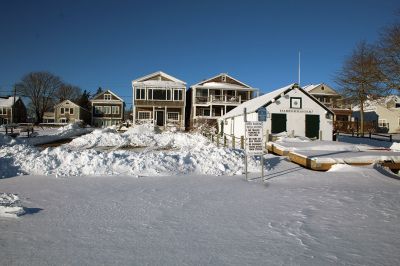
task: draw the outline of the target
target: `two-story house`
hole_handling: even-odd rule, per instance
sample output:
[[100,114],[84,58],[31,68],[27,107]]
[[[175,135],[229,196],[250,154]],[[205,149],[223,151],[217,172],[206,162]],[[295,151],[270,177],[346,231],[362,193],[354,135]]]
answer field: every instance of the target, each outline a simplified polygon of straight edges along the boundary
[[124,115],[125,103],[122,98],[121,98],[110,90],[105,91],[100,93],[96,95],[90,100],[92,112],[92,125],[98,127],[103,127],[120,124],[124,121]]
[[175,127],[181,130],[185,130],[185,101],[186,83],[176,78],[161,71],[159,71],[131,81],[132,82],[133,94],[133,120],[134,124],[149,123],[153,123],[158,126],[164,128],[171,127]]
[[21,98],[19,97],[15,97],[8,96],[10,97],[0,97],[0,125],[5,124],[26,122],[27,116],[27,111],[25,106]]
[[[372,123],[378,132],[389,133],[400,133],[400,97],[396,95],[388,95],[390,96],[383,97],[376,99],[371,99],[371,97],[366,101],[364,103],[364,121],[368,123]],[[361,121],[360,106],[358,105],[353,107],[353,116],[355,119],[355,121]]]
[[345,102],[345,99],[331,87],[323,83],[321,83],[316,85],[312,84],[304,86],[303,89],[313,96],[332,111],[334,114],[334,121],[351,121],[352,114],[351,105]]
[[82,121],[89,125],[90,121],[90,111],[76,104],[70,100],[64,100],[54,106],[54,119],[55,123],[72,123],[80,121]]
[[215,121],[219,118],[244,102],[249,100],[258,96],[258,89],[252,87],[232,77],[225,73],[222,73],[218,75],[205,80],[191,86],[188,91],[188,106],[190,102],[190,116],[188,113],[190,127],[194,125],[199,119],[205,119]]

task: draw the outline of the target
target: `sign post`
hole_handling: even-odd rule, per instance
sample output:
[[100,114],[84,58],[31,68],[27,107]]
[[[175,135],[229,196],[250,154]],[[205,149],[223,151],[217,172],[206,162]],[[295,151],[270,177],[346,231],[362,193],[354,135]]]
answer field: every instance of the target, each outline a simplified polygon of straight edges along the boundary
[[249,156],[259,155],[261,156],[262,178],[263,178],[263,145],[263,122],[255,121],[248,121],[250,122],[245,122],[246,142],[246,160],[245,165],[246,169],[246,179],[248,182],[247,165],[247,156],[251,155]]

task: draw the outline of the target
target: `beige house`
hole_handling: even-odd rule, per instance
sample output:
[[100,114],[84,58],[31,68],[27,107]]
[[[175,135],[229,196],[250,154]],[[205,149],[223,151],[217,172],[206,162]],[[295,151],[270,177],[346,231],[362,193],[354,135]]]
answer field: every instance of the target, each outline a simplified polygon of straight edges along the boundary
[[124,110],[125,104],[122,98],[121,98],[110,90],[105,91],[100,93],[96,95],[90,100],[91,104],[92,114],[91,120],[93,126],[100,127],[105,127],[113,125],[118,125],[124,121]]
[[209,120],[215,122],[222,116],[243,103],[258,96],[258,89],[252,87],[232,77],[225,73],[222,73],[218,75],[202,81],[191,86],[188,91],[188,110],[190,108],[190,119],[188,119],[189,126],[193,126],[198,120],[203,119]]
[[131,81],[132,82],[133,94],[133,120],[134,124],[149,123],[153,123],[158,126],[164,128],[171,127],[175,127],[181,130],[185,130],[185,99],[186,83],[176,78],[161,71],[159,71]]
[[[400,97],[395,95],[389,96],[374,100],[367,100],[364,104],[364,120],[367,122],[373,122],[378,131],[378,132],[391,133],[400,133]],[[360,121],[360,115],[359,106],[355,106],[353,110],[353,115],[356,121]]]
[[44,112],[43,119],[43,123],[47,124],[51,123],[55,123],[55,113],[54,111],[52,112]]
[[55,123],[72,123],[80,121],[82,121],[88,124],[90,123],[90,112],[69,100],[65,100],[54,106],[54,117]]
[[14,97],[16,98],[9,96],[11,97],[0,97],[0,125],[4,124],[17,123],[21,123],[26,122],[27,116],[27,111],[25,106],[21,98],[19,97]]
[[334,114],[334,121],[351,121],[352,113],[351,106],[345,103],[345,101],[342,96],[329,86],[323,83],[319,83],[321,84],[313,85],[314,84],[304,86],[303,89],[313,96],[332,111]]

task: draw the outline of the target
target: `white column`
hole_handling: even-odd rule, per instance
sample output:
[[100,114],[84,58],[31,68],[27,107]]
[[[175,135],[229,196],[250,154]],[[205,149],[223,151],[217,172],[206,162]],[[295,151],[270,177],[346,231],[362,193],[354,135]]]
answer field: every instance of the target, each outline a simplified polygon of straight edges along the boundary
[[164,110],[165,108],[164,117],[164,130],[166,128],[167,122],[167,108],[166,106],[165,106]]

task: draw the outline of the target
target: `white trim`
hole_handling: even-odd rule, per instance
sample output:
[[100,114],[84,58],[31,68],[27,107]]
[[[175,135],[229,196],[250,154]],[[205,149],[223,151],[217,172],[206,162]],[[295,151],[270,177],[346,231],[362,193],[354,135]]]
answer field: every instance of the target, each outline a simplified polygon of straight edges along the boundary
[[174,77],[161,71],[157,71],[157,72],[152,73],[134,80],[132,82],[132,86],[135,83],[147,80],[151,78],[159,75],[170,80],[174,82],[181,83],[184,85],[186,85],[186,83],[185,82]]
[[[138,111],[138,118],[136,119],[141,120],[150,120],[151,118],[151,111]],[[149,117],[147,118],[140,118],[140,114],[144,114],[145,113],[149,115]]]
[[[223,75],[230,78],[231,79],[239,83],[245,87],[249,88],[251,89],[252,87],[234,78],[226,73],[221,73],[217,75],[210,78],[206,80],[204,80],[189,87],[194,87],[196,86],[203,85],[203,84],[208,82],[214,79]],[[229,84],[228,82],[227,84]]]
[[[167,112],[167,120],[174,121],[179,121],[180,119],[179,120],[180,117],[179,112]],[[168,116],[171,114],[176,114],[177,115],[177,119],[172,119]]]
[[[98,97],[103,94],[104,94],[108,93],[113,95],[114,96],[119,100],[123,102],[125,101],[113,92],[111,90],[107,89],[107,90],[98,94],[94,95],[90,101],[91,102],[95,102],[104,101],[104,98],[100,100],[101,99],[95,99]],[[106,102],[114,101],[118,101],[116,100],[110,100],[108,101]]]

